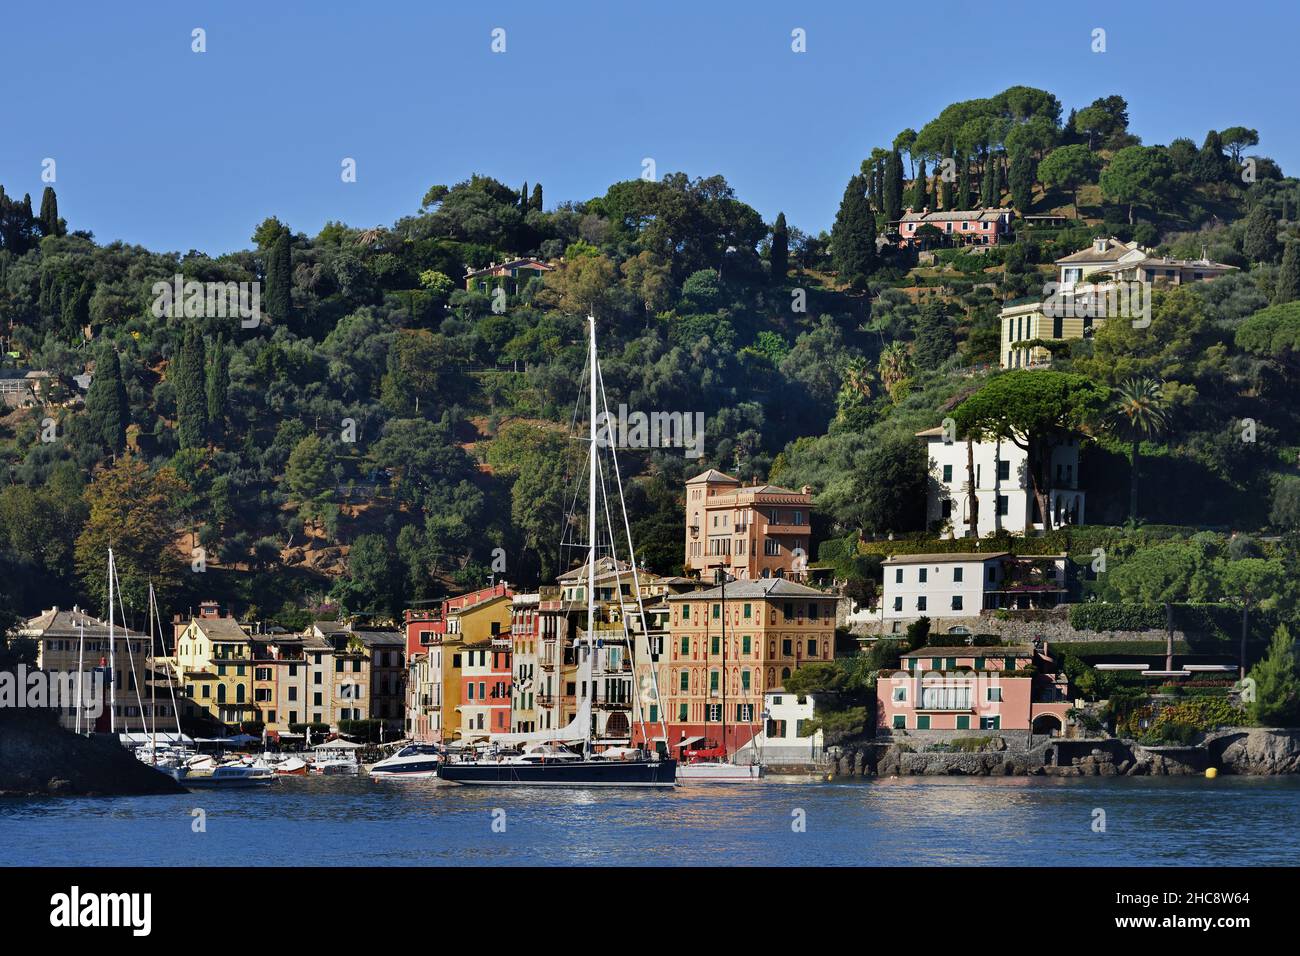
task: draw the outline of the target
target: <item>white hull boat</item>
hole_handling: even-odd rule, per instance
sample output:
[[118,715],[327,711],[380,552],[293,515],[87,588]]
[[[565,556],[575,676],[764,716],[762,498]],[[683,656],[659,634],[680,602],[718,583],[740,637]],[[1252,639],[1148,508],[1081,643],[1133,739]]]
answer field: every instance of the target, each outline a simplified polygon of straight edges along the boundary
[[758,765],[746,765],[723,762],[702,762],[691,764],[679,764],[677,771],[677,780],[687,783],[743,783],[758,782],[762,777],[762,767]]

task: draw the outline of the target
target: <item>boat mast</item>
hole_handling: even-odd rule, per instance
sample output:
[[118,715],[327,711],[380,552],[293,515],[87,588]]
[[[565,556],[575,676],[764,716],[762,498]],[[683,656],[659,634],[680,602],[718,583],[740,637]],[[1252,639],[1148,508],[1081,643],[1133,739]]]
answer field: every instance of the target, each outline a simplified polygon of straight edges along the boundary
[[727,663],[727,631],[726,627],[727,615],[725,588],[727,573],[724,567],[719,570],[719,579],[721,587],[721,636],[722,648],[721,703],[722,741],[724,762],[730,762],[730,757],[727,741],[726,705]]
[[[150,704],[152,757],[153,765],[157,767],[156,690],[155,677],[150,673]],[[150,655],[147,660],[155,659],[154,599],[154,589],[151,581],[149,587],[149,625]]]
[[[594,316],[588,315],[590,336],[589,347],[589,471],[587,587],[587,671],[590,684],[587,689],[590,700],[595,698],[593,657],[596,614],[595,596],[597,485],[598,452],[597,435],[597,348]],[[590,724],[586,729],[584,752],[590,752],[592,734]]]
[[84,620],[78,622],[80,636],[79,641],[78,663],[77,706],[75,722],[76,733],[81,734],[83,707],[84,663],[84,649],[85,645],[84,630]]
[[108,599],[109,639],[110,727],[110,733],[116,734],[115,710],[116,704],[115,638],[114,621],[113,570],[115,564],[111,545],[108,549]]

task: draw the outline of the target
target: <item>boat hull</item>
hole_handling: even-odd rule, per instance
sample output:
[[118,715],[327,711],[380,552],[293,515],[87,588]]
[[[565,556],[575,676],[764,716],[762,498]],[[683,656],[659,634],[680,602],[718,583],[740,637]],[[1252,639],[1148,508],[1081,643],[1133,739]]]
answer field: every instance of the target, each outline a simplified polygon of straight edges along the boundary
[[763,768],[757,765],[743,765],[716,763],[699,763],[695,764],[683,764],[678,769],[678,778],[681,783],[749,783],[761,781]]
[[608,761],[583,761],[528,764],[512,763],[448,763],[439,769],[439,778],[447,782],[469,785],[521,786],[540,786],[578,788],[609,787],[673,787],[676,782],[677,761],[667,760],[658,762]]

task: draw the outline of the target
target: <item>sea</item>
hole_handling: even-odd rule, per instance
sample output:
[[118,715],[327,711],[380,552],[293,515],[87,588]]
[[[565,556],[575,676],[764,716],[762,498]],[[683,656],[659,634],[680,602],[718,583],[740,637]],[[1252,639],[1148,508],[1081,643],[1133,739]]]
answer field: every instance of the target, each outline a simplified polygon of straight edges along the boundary
[[977,778],[913,777],[844,781],[775,777],[745,785],[682,785],[670,790],[566,790],[462,787],[425,780],[373,780],[361,777],[278,778],[270,788],[149,797],[0,799],[0,866],[505,866],[516,865],[729,866],[1025,865],[1030,866],[1293,866],[1300,856],[1300,777]]

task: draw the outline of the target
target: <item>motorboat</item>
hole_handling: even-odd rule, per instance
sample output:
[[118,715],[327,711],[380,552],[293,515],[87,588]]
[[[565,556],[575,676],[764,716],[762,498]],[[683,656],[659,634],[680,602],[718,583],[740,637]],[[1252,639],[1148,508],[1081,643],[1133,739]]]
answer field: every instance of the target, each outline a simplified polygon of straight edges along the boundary
[[278,776],[305,776],[308,772],[308,764],[300,758],[296,757],[289,757],[273,765],[273,773]]
[[679,780],[689,783],[746,783],[759,781],[763,775],[763,768],[757,764],[740,764],[724,761],[700,761],[702,762],[678,764],[677,775]]
[[274,780],[274,774],[269,766],[262,763],[247,765],[242,763],[228,764],[217,767],[207,774],[196,774],[185,777],[186,787],[212,789],[240,789],[271,785]]
[[372,765],[369,769],[370,776],[375,779],[383,778],[426,779],[436,777],[443,758],[440,748],[434,745],[424,744],[410,744],[400,749],[392,755]]

